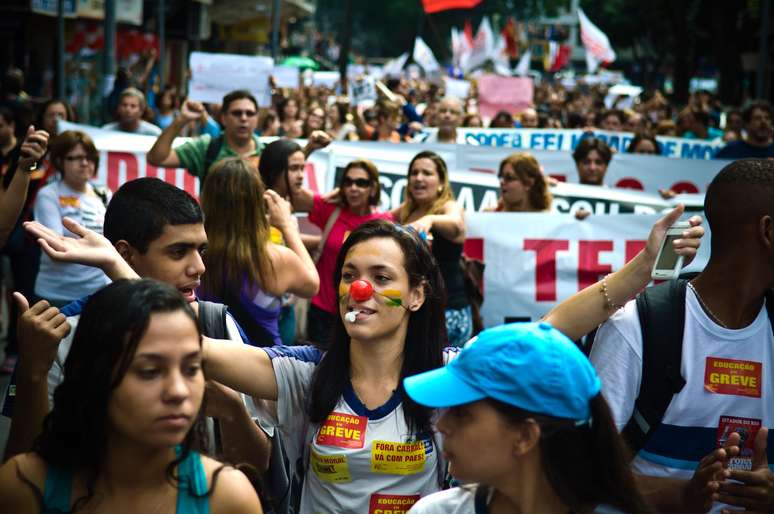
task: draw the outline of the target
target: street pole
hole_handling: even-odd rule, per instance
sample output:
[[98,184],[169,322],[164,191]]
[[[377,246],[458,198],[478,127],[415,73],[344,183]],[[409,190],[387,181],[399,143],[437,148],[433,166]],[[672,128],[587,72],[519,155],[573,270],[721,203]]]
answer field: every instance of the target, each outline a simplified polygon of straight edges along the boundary
[[116,65],[115,61],[116,57],[115,48],[116,29],[115,12],[115,0],[104,0],[104,36],[102,89],[103,105],[102,113],[103,121],[107,121],[112,115],[109,111],[109,97],[115,81]]
[[352,27],[353,12],[352,5],[352,0],[346,0],[345,7],[344,25],[340,33],[342,40],[340,46],[340,52],[338,65],[340,76],[340,83],[342,90],[342,94],[348,95],[348,80],[347,71],[350,51],[351,47]]
[[761,23],[757,72],[756,83],[756,97],[760,99],[765,98],[767,86],[769,70],[768,61],[768,46],[769,28],[770,6],[770,0],[761,0]]
[[64,0],[58,0],[57,21],[56,71],[55,84],[55,98],[64,99],[65,95],[65,83],[64,62],[65,58],[64,13]]
[[273,0],[272,15],[272,36],[271,51],[272,57],[276,63],[279,56],[279,39],[281,12],[281,0]]
[[157,59],[158,75],[158,82],[159,94],[163,90],[165,83],[165,0],[158,0],[158,13],[157,17],[158,21],[158,35],[159,47]]

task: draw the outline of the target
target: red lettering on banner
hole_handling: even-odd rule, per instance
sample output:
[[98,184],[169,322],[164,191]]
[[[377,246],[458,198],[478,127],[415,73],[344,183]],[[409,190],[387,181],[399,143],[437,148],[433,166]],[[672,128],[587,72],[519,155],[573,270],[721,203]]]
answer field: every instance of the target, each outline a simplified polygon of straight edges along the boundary
[[556,253],[559,251],[566,251],[569,247],[569,240],[536,239],[524,239],[524,250],[536,251],[536,271],[535,275],[536,285],[536,301],[556,301],[557,297],[556,284],[557,267],[556,266]]
[[309,187],[313,192],[320,193],[316,178],[314,164],[311,162],[307,161],[305,165],[305,173],[307,178],[307,182]]
[[626,177],[621,179],[616,183],[614,187],[621,188],[625,188],[637,190],[641,191],[645,189],[643,185],[639,180],[630,177]]
[[164,170],[166,168],[159,168],[151,164],[146,161],[146,177],[154,177],[158,178],[165,179],[166,174]]
[[679,194],[682,193],[699,193],[699,188],[694,184],[690,182],[684,181],[675,183],[669,188]]
[[[463,251],[464,255],[471,259],[484,262],[484,242],[483,238],[470,238],[465,240]],[[485,281],[482,275],[482,279],[479,284],[480,293],[484,294],[484,287]]]
[[567,179],[566,175],[553,174],[549,174],[550,177],[555,179],[560,182],[565,182],[568,180]]
[[635,240],[633,241],[625,241],[625,263],[627,263],[633,259],[639,252],[645,248],[647,241],[642,241]]
[[[185,170],[183,174],[183,189],[194,197],[198,197],[197,184],[197,178],[186,170]],[[168,182],[175,184],[174,182],[176,173],[174,172],[169,174],[172,180]]]
[[599,261],[599,253],[605,251],[613,251],[613,241],[609,240],[603,240],[601,241],[579,241],[578,289],[581,290],[597,282],[601,275],[605,275],[612,272],[612,266],[609,264],[601,264]]
[[107,187],[112,191],[116,191],[121,184],[119,174],[120,162],[125,163],[126,175],[124,182],[138,178],[138,163],[135,154],[124,152],[107,152]]

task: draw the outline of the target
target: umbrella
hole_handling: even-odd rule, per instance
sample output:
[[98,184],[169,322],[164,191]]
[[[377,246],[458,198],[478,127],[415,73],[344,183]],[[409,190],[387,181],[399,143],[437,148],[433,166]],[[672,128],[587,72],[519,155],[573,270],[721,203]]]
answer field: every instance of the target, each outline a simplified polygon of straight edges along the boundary
[[283,60],[281,64],[285,66],[298,67],[296,68],[318,70],[320,66],[316,61],[308,57],[300,56],[290,56]]

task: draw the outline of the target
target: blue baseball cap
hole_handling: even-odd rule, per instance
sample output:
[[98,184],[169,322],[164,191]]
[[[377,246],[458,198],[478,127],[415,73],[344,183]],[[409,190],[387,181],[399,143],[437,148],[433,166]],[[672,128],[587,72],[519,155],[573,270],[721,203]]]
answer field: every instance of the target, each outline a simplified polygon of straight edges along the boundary
[[531,323],[512,323],[485,330],[467,344],[453,361],[444,367],[404,379],[405,392],[417,403],[434,408],[451,407],[490,398],[533,413],[568,419],[581,423],[590,420],[589,401],[600,392],[601,382],[590,362],[570,339],[546,322]]

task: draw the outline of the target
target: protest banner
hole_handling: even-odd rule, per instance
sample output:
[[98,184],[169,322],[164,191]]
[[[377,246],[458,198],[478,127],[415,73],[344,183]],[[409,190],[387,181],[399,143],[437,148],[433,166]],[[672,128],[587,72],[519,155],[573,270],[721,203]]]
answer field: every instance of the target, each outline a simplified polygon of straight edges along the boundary
[[249,90],[255,97],[260,107],[267,107],[271,105],[271,89],[268,81],[274,66],[273,60],[269,57],[222,54],[199,52],[192,52],[189,61],[190,75],[188,99],[211,103],[220,103],[225,95],[237,89]]
[[299,68],[292,66],[278,65],[273,67],[272,74],[275,84],[277,88],[288,88],[295,89],[299,87],[300,81],[300,72]]
[[[509,149],[436,144],[430,145],[377,143],[373,142],[334,142],[328,147],[313,153],[307,163],[307,185],[316,192],[324,193],[336,186],[337,176],[349,162],[367,155],[379,168],[382,189],[381,208],[385,210],[398,206],[403,200],[408,162],[420,151],[431,147],[445,159],[450,170],[451,181],[459,202],[469,212],[475,212],[496,204],[499,188],[496,172],[500,161],[510,153]],[[91,126],[61,122],[60,130],[80,130],[90,134],[101,154],[97,180],[114,191],[126,180],[144,176],[156,176],[180,187],[193,195],[198,195],[199,181],[182,169],[157,168],[147,164],[145,155],[155,141],[155,137],[99,129]],[[555,196],[554,209],[558,212],[574,212],[581,208],[600,214],[658,212],[680,200],[693,209],[701,208],[701,195],[684,195],[669,201],[662,200],[658,195],[624,189],[596,187],[561,182],[551,190]],[[682,165],[678,161],[650,156],[622,155],[615,158],[609,173],[620,182],[636,180],[626,176],[630,172],[653,188],[674,185],[673,180],[684,181],[695,180],[703,185],[713,177],[719,161],[688,161],[694,167]],[[574,170],[572,159],[566,153],[534,151],[535,156],[549,173],[575,181],[575,175],[560,175],[559,170]],[[184,143],[186,138],[176,138],[173,146]],[[665,182],[659,177],[671,175],[676,177]],[[695,176],[684,175],[691,171]]]
[[480,114],[487,118],[493,118],[497,112],[503,110],[512,113],[522,111],[531,105],[533,100],[534,88],[532,79],[528,77],[508,77],[496,75],[482,75],[477,82]]
[[[644,247],[650,229],[659,216],[614,215],[610,216],[592,216],[580,222],[568,215],[531,213],[474,213],[466,216],[467,231],[466,254],[485,262],[483,318],[485,326],[489,327],[508,322],[536,320],[543,316],[558,303],[617,269],[630,260]],[[702,270],[709,256],[709,236],[705,236],[697,257],[684,271]]]
[[339,72],[335,71],[316,71],[312,73],[312,78],[311,85],[316,86],[322,86],[330,88],[334,88],[339,81]]
[[457,98],[461,100],[465,100],[469,93],[471,85],[469,81],[446,77],[444,78],[445,86],[445,95]]
[[[602,139],[616,152],[624,154],[635,135],[631,133],[596,130],[566,129],[517,129],[457,128],[457,143],[480,146],[508,147],[517,150],[540,150],[573,151],[583,137],[596,137]],[[720,140],[711,141],[662,136],[656,136],[662,152],[660,156],[685,159],[713,159],[718,150],[726,144]],[[438,130],[435,128],[425,128],[418,137],[419,142]]]
[[[424,150],[436,151],[445,161],[451,172],[452,181],[481,184],[494,192],[500,189],[496,177],[500,162],[515,151],[511,148],[498,148],[443,144],[399,144],[360,142],[335,142],[330,147],[313,153],[309,160],[318,174],[316,181],[321,184],[328,179],[327,189],[333,187],[336,169],[345,166],[349,161],[368,156],[377,166],[381,174],[393,175],[405,178],[408,164],[414,155]],[[638,190],[657,195],[659,189],[671,189],[679,193],[701,193],[717,172],[725,165],[727,161],[678,160],[648,155],[626,154],[616,154],[609,167],[605,183],[611,186]],[[550,175],[563,182],[574,183],[578,181],[576,168],[570,152],[563,152],[534,150],[529,152],[538,160],[545,174]],[[614,191],[607,188],[595,188],[604,191]],[[481,206],[477,204],[474,210],[480,210]]]

